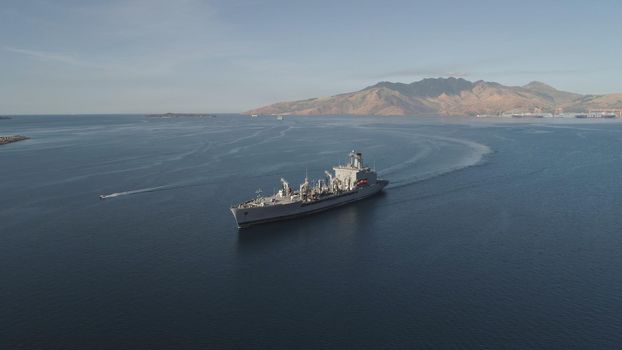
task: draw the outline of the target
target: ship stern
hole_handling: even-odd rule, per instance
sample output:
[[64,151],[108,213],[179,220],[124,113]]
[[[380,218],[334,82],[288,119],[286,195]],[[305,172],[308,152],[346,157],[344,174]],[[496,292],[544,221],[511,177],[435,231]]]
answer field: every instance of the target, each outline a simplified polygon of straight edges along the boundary
[[243,213],[244,209],[241,209],[237,207],[231,207],[230,210],[236,222],[236,224],[238,228],[242,228],[243,227],[244,215]]

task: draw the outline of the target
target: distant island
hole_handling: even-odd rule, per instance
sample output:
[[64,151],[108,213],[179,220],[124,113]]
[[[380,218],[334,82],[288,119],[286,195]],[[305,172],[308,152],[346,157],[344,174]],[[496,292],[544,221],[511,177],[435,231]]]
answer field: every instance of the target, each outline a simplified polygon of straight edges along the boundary
[[9,136],[0,136],[0,145],[8,144],[9,143],[16,142],[29,139],[29,138],[24,136],[18,135],[13,135]]
[[7,116],[0,116],[0,120],[5,120],[12,119],[11,117]]
[[381,82],[358,91],[326,97],[287,102],[281,102],[248,111],[244,114],[255,115],[376,115],[382,116],[401,115],[474,116],[478,115],[495,116],[508,115],[525,116],[530,114],[539,115],[543,113],[555,114],[570,113],[602,113],[598,115],[622,117],[622,93],[602,95],[585,95],[562,91],[541,82],[534,81],[522,86],[507,86],[494,82],[479,81],[473,82],[460,78],[429,78],[408,84],[403,83]]
[[156,114],[147,114],[146,117],[157,118],[169,118],[188,117],[192,117],[211,118],[215,118],[215,115],[211,114],[191,113],[172,113],[168,112],[170,113]]

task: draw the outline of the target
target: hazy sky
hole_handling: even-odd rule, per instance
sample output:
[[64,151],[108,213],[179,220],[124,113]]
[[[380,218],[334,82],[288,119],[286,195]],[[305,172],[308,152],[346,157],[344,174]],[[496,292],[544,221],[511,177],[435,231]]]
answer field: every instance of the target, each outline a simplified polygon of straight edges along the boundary
[[237,112],[278,101],[322,96],[357,90],[381,80],[409,82],[426,77],[460,76],[473,81],[481,79],[512,85],[522,85],[532,80],[540,80],[561,89],[584,93],[622,92],[622,1],[529,1],[442,1],[358,1],[126,0],[89,1],[77,0],[2,0],[0,5],[0,114],[22,113]]

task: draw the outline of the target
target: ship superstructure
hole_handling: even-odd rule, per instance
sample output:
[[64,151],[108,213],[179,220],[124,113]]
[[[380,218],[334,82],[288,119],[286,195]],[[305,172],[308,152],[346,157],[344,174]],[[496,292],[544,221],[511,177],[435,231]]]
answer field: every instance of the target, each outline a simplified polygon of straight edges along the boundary
[[281,178],[281,187],[274,195],[265,197],[258,193],[256,198],[230,207],[239,228],[266,222],[289,219],[314,213],[350,203],[370,196],[379,192],[388,184],[387,180],[378,179],[375,170],[364,166],[361,152],[352,151],[349,155],[347,164],[333,167],[334,174],[325,171],[326,178],[315,181],[309,181],[308,176],[295,190],[285,179]]

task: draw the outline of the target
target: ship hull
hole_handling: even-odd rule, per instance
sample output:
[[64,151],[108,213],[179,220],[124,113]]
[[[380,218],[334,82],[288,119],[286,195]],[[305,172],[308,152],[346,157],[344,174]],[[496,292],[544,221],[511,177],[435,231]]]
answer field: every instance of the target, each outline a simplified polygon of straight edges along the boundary
[[385,180],[379,180],[373,185],[362,187],[344,194],[327,199],[314,202],[305,203],[301,201],[287,204],[261,207],[243,208],[232,207],[231,211],[236,221],[239,228],[265,223],[292,219],[313,214],[355,202],[374,195],[380,192],[389,182]]

